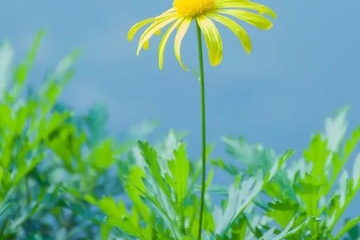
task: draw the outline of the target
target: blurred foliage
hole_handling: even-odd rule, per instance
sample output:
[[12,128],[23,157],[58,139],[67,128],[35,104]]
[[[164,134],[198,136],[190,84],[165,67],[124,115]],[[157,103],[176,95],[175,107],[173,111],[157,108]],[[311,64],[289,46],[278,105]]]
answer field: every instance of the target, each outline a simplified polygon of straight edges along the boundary
[[[38,90],[29,91],[28,84],[29,75],[44,33],[40,32],[24,60],[14,67],[14,54],[10,44],[6,42],[0,43],[0,239],[53,239],[57,240],[88,239],[127,239],[153,240],[172,239],[189,240],[196,239],[199,220],[199,180],[201,169],[201,159],[189,159],[182,134],[171,131],[163,141],[152,144],[146,141],[134,142],[153,131],[158,122],[147,122],[130,129],[130,135],[120,141],[109,136],[106,130],[107,112],[103,105],[95,105],[84,115],[75,115],[71,108],[58,102],[61,91],[73,75],[73,65],[79,54],[77,50],[61,60],[54,70],[47,74]],[[304,150],[300,159],[289,160],[294,151],[289,150],[280,155],[258,144],[251,145],[242,138],[228,137],[223,138],[227,151],[237,162],[211,157],[212,146],[208,146],[207,157],[213,167],[219,168],[233,178],[227,186],[213,183],[215,169],[210,169],[207,176],[203,236],[204,240],[235,240],[260,239],[265,240],[332,239],[360,240],[360,213],[355,214],[351,219],[344,219],[344,212],[360,189],[360,155],[355,154],[360,138],[360,126],[346,137],[347,124],[346,117],[347,109],[343,109],[334,117],[326,120],[324,133],[313,135],[308,148]],[[345,167],[350,166],[351,172]]]
[[[302,158],[292,162],[291,167],[283,167],[263,190],[266,199],[272,199],[269,203],[265,204],[259,199],[255,202],[265,211],[267,216],[276,222],[279,231],[284,230],[292,218],[296,227],[308,220],[306,225],[289,239],[347,239],[356,240],[360,239],[359,229],[360,217],[360,212],[355,213],[352,219],[347,219],[343,225],[339,222],[344,219],[344,213],[346,209],[360,190],[360,154],[354,154],[360,139],[360,126],[354,130],[349,137],[345,138],[347,126],[346,118],[347,108],[345,108],[334,117],[326,120],[324,133],[313,135],[308,148],[303,151]],[[247,166],[246,174],[254,177],[254,170],[260,168],[264,170],[270,169],[276,158],[273,150],[265,149],[260,145],[251,145],[240,138],[227,137],[223,139],[227,147],[228,152]],[[224,164],[223,169],[228,171],[234,167],[228,164]],[[345,168],[347,163],[352,173]],[[354,158],[353,164],[347,161]]]
[[53,72],[46,74],[44,81],[36,91],[28,91],[27,81],[44,33],[40,31],[25,59],[14,67],[13,58],[14,54],[10,44],[3,41],[0,46],[0,222],[0,239],[95,239],[98,234],[98,223],[103,219],[96,219],[98,210],[82,200],[82,196],[90,193],[100,197],[104,195],[118,195],[122,193],[123,189],[116,175],[115,159],[119,157],[130,146],[129,141],[120,146],[111,138],[106,137],[105,126],[107,119],[106,107],[100,106],[93,106],[85,116],[74,115],[71,109],[57,102],[63,88],[73,75],[73,64],[80,52],[75,51],[60,61]]
[[[85,198],[90,202],[99,207],[107,216],[102,227],[107,230],[102,232],[103,239],[110,239],[109,234],[114,227],[117,231],[113,231],[113,237],[124,239],[196,239],[199,214],[198,182],[200,173],[200,160],[190,161],[187,155],[185,145],[174,132],[170,132],[165,141],[160,145],[153,147],[147,142],[139,142],[125,159],[119,162],[119,176],[124,185],[130,204],[123,200],[117,200],[112,197],[106,197],[98,199],[88,194]],[[226,197],[222,200],[220,205],[213,204],[211,200],[210,189],[206,197],[206,206],[203,239],[282,239],[293,235],[307,224],[307,220],[295,225],[295,219],[291,219],[286,227],[281,231],[276,231],[275,227],[268,228],[261,225],[268,222],[271,218],[258,216],[253,201],[272,180],[292,153],[288,151],[283,155],[278,157],[269,170],[265,171],[259,169],[253,176],[237,175],[233,183],[228,187],[219,187],[226,192]],[[207,188],[210,188],[214,172],[211,170],[208,175],[207,182]]]
[[[279,156],[272,150],[263,148],[260,144],[252,145],[241,138],[225,137],[223,140],[229,153],[246,167],[242,171],[237,164],[231,164],[221,159],[208,158],[213,165],[234,176],[234,182],[228,186],[224,186],[212,184],[214,172],[211,168],[208,174],[206,204],[203,239],[236,239],[240,240],[251,239],[273,240],[282,239],[345,239],[358,240],[360,216],[358,212],[352,219],[347,219],[341,227],[340,221],[345,210],[360,189],[360,155],[353,156],[360,139],[360,128],[355,129],[347,139],[345,137],[347,125],[345,118],[347,109],[343,109],[333,118],[326,119],[325,134],[317,134],[312,137],[309,147],[303,151],[303,158],[289,162],[290,167],[286,167],[286,162],[294,153],[290,150]],[[198,195],[199,185],[200,160],[189,161],[186,151],[186,146],[175,133],[171,132],[164,142],[153,147],[149,143],[140,141],[123,160],[119,162],[119,177],[124,185],[128,199],[117,199],[110,197],[97,198],[89,194],[85,198],[104,212],[107,216],[103,224],[102,239],[196,239],[199,202]],[[347,161],[354,156],[351,176],[344,167]],[[214,195],[220,196],[220,204],[213,203],[211,200]]]
[[[229,186],[212,185],[213,169],[208,174],[205,218],[203,239],[269,239],[344,239],[359,240],[359,213],[351,219],[347,219],[343,225],[339,223],[347,207],[352,201],[360,188],[360,155],[353,155],[360,139],[360,128],[355,129],[347,139],[345,137],[347,125],[345,118],[347,109],[343,109],[333,118],[326,119],[324,134],[317,134],[312,137],[309,147],[303,151],[303,158],[291,162],[287,168],[285,162],[294,153],[290,150],[278,157],[273,150],[263,148],[260,144],[252,145],[241,138],[225,137],[223,140],[227,148],[228,153],[245,165],[245,170],[241,171],[239,167],[220,159],[210,160],[213,165],[234,176],[234,182]],[[172,131],[163,143],[153,148],[148,142],[140,142],[133,148],[131,153],[119,162],[119,177],[123,183],[128,199],[116,199],[112,197],[97,198],[89,194],[84,198],[100,208],[107,216],[103,224],[102,238],[139,239],[195,239],[198,222],[198,209],[199,205],[198,192],[199,188],[197,184],[200,170],[200,160],[190,161],[187,156],[185,144]],[[351,175],[344,167],[347,161],[354,156]],[[219,204],[212,203],[211,194],[222,196]],[[117,230],[111,233],[112,228]]]

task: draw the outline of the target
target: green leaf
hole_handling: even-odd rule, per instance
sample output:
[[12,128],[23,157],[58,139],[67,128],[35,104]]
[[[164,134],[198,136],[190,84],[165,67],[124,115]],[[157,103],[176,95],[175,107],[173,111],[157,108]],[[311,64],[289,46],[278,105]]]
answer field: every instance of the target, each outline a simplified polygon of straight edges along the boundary
[[[265,149],[262,145],[258,144],[251,145],[241,138],[226,137],[222,139],[225,143],[227,152],[238,160],[246,164],[248,175],[255,175],[260,168],[264,172],[268,172],[272,167],[274,163],[280,158],[276,156],[274,151],[270,149]],[[295,193],[291,186],[291,183],[285,170],[280,169],[276,170],[276,174],[270,183],[266,186],[265,191],[270,197],[280,197],[283,195],[293,198],[295,198]],[[228,172],[233,173],[237,171],[235,167],[230,164],[226,163],[226,165],[220,161],[215,164],[221,167],[223,166]],[[282,156],[279,157],[284,159],[284,161],[288,159],[294,152],[289,150]]]
[[215,160],[211,160],[211,164],[217,167],[226,171],[232,175],[238,175],[239,173],[239,169],[238,171],[237,167],[230,163],[226,163],[223,159],[213,159]]
[[247,231],[247,225],[245,220],[243,219],[241,219],[235,223],[231,228],[231,239],[244,240],[245,240],[246,235]]
[[186,197],[187,187],[187,183],[189,176],[189,172],[190,164],[186,154],[186,148],[184,144],[181,144],[179,148],[174,153],[174,160],[169,161],[168,164],[169,169],[171,173],[171,177],[167,177],[167,182],[171,185],[177,197],[177,202],[179,206],[183,205],[184,198]]
[[137,209],[144,219],[144,220],[148,222],[151,218],[149,209],[148,208],[144,203],[142,199],[142,198],[146,196],[144,193],[147,191],[143,182],[143,178],[146,176],[144,171],[139,167],[138,166],[134,166],[130,171],[129,175],[125,182],[124,181],[126,191],[130,198],[133,204]]
[[112,139],[107,139],[102,142],[101,142],[99,146],[94,147],[93,151],[91,152],[89,157],[92,164],[96,169],[102,170],[106,170],[115,162],[115,158],[113,150],[113,143]]
[[218,208],[216,208],[214,213],[216,221],[216,231],[215,229],[216,234],[222,236],[226,235],[228,231],[240,216],[245,209],[257,195],[261,190],[264,183],[263,180],[262,175],[260,171],[256,177],[252,177],[242,182],[240,188],[236,189],[234,185],[230,186],[228,194],[228,203],[224,211]]
[[8,101],[13,102],[19,95],[26,80],[34,62],[37,53],[41,43],[42,39],[45,34],[45,32],[43,31],[39,31],[34,41],[30,50],[27,55],[26,60],[24,61],[17,67],[16,68],[14,72],[14,80],[13,87],[10,92],[9,98]]
[[13,112],[10,106],[1,104],[0,107],[0,125],[3,130],[4,128],[5,133],[13,133],[15,129],[15,122],[13,118]]
[[325,177],[328,172],[326,168],[325,168],[327,160],[330,155],[330,151],[327,148],[327,141],[322,139],[321,135],[318,134],[313,137],[309,148],[304,151],[304,159],[312,164],[311,174],[313,182],[314,183],[318,184],[325,183],[326,181]]
[[226,235],[228,231],[235,222],[239,218],[246,208],[254,199],[261,191],[272,179],[276,174],[286,160],[292,153],[292,151],[288,151],[274,163],[271,169],[263,176],[262,172],[260,169],[256,175],[241,182],[240,188],[236,188],[235,185],[230,186],[228,196],[228,202],[226,207],[224,211],[218,208],[215,209],[215,219],[217,220],[215,234],[222,236]]
[[103,240],[108,240],[110,236],[111,232],[113,228],[113,226],[110,226],[106,224],[102,224],[100,228],[100,232],[101,238]]
[[33,160],[32,158],[29,164],[23,163],[23,164],[18,166],[17,171],[15,171],[15,175],[13,180],[13,184],[15,185],[19,183],[25,176],[29,174],[29,172],[33,170],[44,158],[44,156],[43,154],[39,154],[35,156],[34,156]]
[[358,240],[360,237],[360,225],[358,224],[352,228],[348,231],[348,235],[350,238],[351,239],[346,238],[346,240]]
[[344,226],[343,227],[334,238],[335,240],[340,239],[343,235],[347,233],[359,223],[360,223],[360,216],[356,217],[350,220],[347,220]]
[[150,146],[148,142],[143,142],[139,141],[138,144],[139,147],[141,151],[143,157],[149,168],[151,172],[151,174],[158,183],[163,183],[162,174],[160,167],[158,163],[158,159],[156,151]]
[[148,142],[144,142],[138,141],[138,145],[141,151],[141,153],[150,171],[151,175],[154,179],[156,183],[166,195],[170,195],[169,194],[167,187],[166,188],[163,172],[158,161],[158,157],[156,151],[150,146]]
[[356,157],[353,167],[353,173],[352,175],[353,179],[353,189],[355,189],[359,184],[360,186],[360,155],[359,153]]
[[278,240],[287,239],[292,236],[294,235],[307,225],[309,223],[310,219],[308,219],[301,224],[295,227],[293,226],[295,221],[295,218],[293,218],[281,232],[277,234],[275,234],[275,228],[270,229],[270,230],[263,235],[260,239],[263,240]]
[[121,200],[118,205],[113,198],[109,197],[104,197],[98,201],[94,199],[94,198],[90,196],[86,196],[86,198],[90,203],[94,204],[100,208],[107,216],[105,224],[116,227],[128,234],[139,238],[143,240],[148,240],[144,235],[143,237],[143,232],[139,224],[138,220],[136,216],[137,212],[132,211],[131,215],[128,214],[124,204]]
[[333,172],[332,181],[335,182],[336,178],[341,170],[344,166],[351,155],[355,149],[358,144],[360,140],[360,125],[358,128],[353,131],[351,136],[345,143],[343,150],[343,155],[338,161],[334,167]]
[[299,204],[289,199],[285,200],[281,200],[283,201],[276,200],[270,203],[269,204],[269,210],[266,214],[274,220],[283,228],[285,228],[288,224],[295,216],[298,212],[299,208]]

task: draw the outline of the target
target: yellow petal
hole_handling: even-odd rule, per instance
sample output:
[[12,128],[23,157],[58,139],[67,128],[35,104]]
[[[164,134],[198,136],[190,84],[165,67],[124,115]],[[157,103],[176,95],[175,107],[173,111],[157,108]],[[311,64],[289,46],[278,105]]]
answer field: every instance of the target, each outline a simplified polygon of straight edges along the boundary
[[144,50],[148,50],[149,48],[149,41],[148,41],[144,43],[142,47]]
[[251,52],[252,47],[251,40],[246,31],[246,30],[234,21],[233,20],[221,15],[217,14],[209,14],[208,16],[218,22],[222,24],[228,28],[237,36],[246,52],[249,53]]
[[207,17],[203,15],[200,15],[202,16],[197,17],[197,21],[204,36],[206,45],[208,49],[208,54],[210,63],[213,67],[221,63],[222,59],[222,51],[223,49],[221,37],[219,32],[214,23]]
[[172,14],[176,12],[174,8],[171,8],[166,11],[160,14],[157,18],[166,17],[170,14]]
[[133,38],[139,29],[148,24],[154,21],[154,18],[149,18],[147,19],[146,19],[137,23],[132,27],[131,28],[128,32],[128,33],[127,37],[128,41],[132,41]]
[[159,56],[159,60],[158,65],[159,65],[159,69],[162,70],[163,62],[163,58],[164,52],[166,45],[166,44],[171,34],[175,29],[183,20],[184,19],[179,19],[176,21],[170,26],[164,34],[159,44],[158,52]]
[[277,15],[276,14],[273,10],[268,7],[264,5],[248,1],[230,0],[221,0],[223,1],[218,1],[216,6],[215,10],[237,8],[244,9],[248,9],[257,11],[261,14],[266,14],[271,17],[275,19],[276,19]]
[[242,10],[234,9],[226,9],[222,10],[218,10],[217,13],[226,14],[237,18],[243,21],[260,29],[266,30],[271,28],[273,25],[271,21],[265,17],[261,15],[251,12]]
[[181,57],[181,44],[184,37],[189,27],[192,20],[192,18],[185,18],[181,24],[179,26],[177,32],[175,36],[174,45],[174,52],[175,56],[179,63],[182,68],[186,71],[189,71],[183,63]]
[[138,48],[137,51],[137,55],[138,55],[143,45],[144,44],[158,31],[160,30],[167,25],[173,22],[177,19],[177,15],[173,14],[169,16],[168,17],[159,19],[160,20],[155,20],[144,32],[141,36],[139,42]]

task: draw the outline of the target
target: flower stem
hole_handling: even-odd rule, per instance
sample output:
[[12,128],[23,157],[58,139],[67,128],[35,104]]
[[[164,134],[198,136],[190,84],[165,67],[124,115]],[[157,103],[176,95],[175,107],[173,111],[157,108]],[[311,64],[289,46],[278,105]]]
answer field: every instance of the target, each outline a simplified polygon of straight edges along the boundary
[[206,169],[206,114],[205,93],[205,89],[204,66],[203,60],[202,41],[201,30],[198,23],[196,23],[197,36],[198,42],[199,67],[200,73],[200,79],[201,101],[201,124],[202,130],[201,128],[202,136],[202,168],[201,185],[200,208],[199,224],[198,233],[198,240],[201,240],[203,220],[204,208],[205,193]]

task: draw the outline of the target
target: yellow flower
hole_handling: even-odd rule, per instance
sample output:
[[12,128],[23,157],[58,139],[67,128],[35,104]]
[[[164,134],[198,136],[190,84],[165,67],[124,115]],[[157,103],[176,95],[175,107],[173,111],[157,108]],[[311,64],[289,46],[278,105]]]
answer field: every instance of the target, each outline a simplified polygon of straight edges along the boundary
[[208,52],[209,61],[212,66],[220,64],[222,60],[222,53],[223,49],[221,36],[214,22],[214,21],[224,25],[232,31],[240,41],[247,54],[251,52],[251,41],[246,30],[232,19],[237,19],[245,22],[263,30],[270,29],[273,23],[262,15],[266,14],[271,17],[276,18],[276,14],[269,8],[263,5],[246,0],[174,0],[172,8],[155,17],[146,19],[135,24],[128,32],[128,40],[131,41],[136,33],[143,27],[150,24],[140,37],[137,50],[137,56],[142,48],[147,49],[148,47],[150,38],[155,34],[160,34],[161,29],[170,25],[162,37],[159,44],[158,51],[159,56],[158,63],[160,69],[162,69],[164,51],[168,40],[171,34],[176,30],[174,45],[174,53],[178,61],[183,69],[187,70],[182,61],[180,51],[182,41],[192,21],[196,21],[199,26],[204,37]]

